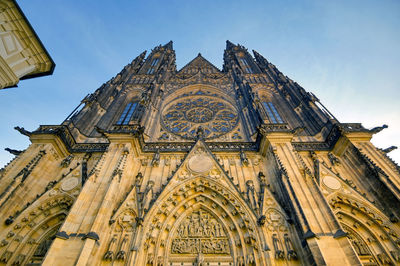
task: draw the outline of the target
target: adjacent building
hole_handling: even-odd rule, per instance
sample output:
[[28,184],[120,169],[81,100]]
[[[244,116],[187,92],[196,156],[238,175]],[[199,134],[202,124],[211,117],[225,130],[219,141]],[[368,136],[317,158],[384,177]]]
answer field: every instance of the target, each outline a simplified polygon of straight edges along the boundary
[[38,77],[52,74],[55,67],[55,64],[27,19],[15,0],[2,0],[0,3],[0,89],[12,87],[16,86],[20,80]]

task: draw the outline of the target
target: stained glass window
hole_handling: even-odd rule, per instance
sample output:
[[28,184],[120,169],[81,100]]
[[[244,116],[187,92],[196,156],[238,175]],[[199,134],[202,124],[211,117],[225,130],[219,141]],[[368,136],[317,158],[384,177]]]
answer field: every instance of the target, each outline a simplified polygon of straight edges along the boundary
[[221,99],[209,96],[204,96],[200,94],[197,94],[192,97],[185,97],[175,101],[168,106],[163,112],[162,118],[165,129],[184,138],[190,139],[194,137],[199,126],[203,128],[206,138],[215,138],[223,135],[231,131],[238,124],[238,115],[236,109],[229,103]]
[[159,61],[159,58],[154,58],[151,63],[151,65],[147,72],[147,74],[153,74],[155,71],[155,67]]
[[117,123],[119,125],[127,125],[129,122],[136,108],[137,104],[137,102],[132,102],[128,103],[120,117]]
[[245,58],[240,58],[240,60],[245,67],[245,69],[246,73],[250,74],[254,73],[253,72],[250,66]]
[[269,119],[271,123],[283,123],[283,121],[280,116],[272,102],[263,102],[263,106],[265,111],[266,112]]

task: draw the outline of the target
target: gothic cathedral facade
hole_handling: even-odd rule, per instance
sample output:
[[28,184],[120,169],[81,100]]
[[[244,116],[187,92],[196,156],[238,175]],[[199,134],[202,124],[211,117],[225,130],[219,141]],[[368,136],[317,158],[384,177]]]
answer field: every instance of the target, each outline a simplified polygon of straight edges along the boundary
[[9,150],[17,156],[0,171],[0,265],[141,265],[145,266],[212,265],[400,265],[400,168],[386,155],[391,149],[379,149],[370,143],[371,136],[387,126],[366,129],[360,123],[341,123],[319,102],[318,98],[287,77],[255,50],[252,56],[245,47],[227,41],[222,71],[199,55],[178,71],[176,67],[172,42],[154,48],[148,56],[143,52],[113,78],[83,100],[61,125],[41,125],[35,132],[16,127],[19,132],[29,137],[32,144],[24,151]]

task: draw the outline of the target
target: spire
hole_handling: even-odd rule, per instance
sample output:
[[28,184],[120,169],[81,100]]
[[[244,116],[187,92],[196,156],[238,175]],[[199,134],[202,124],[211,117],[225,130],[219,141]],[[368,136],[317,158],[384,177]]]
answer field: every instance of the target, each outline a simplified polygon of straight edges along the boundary
[[164,48],[168,49],[169,50],[173,50],[173,41],[171,40],[166,44],[165,43]]
[[233,43],[228,40],[226,42],[226,48],[227,50],[230,49],[234,48],[235,46]]

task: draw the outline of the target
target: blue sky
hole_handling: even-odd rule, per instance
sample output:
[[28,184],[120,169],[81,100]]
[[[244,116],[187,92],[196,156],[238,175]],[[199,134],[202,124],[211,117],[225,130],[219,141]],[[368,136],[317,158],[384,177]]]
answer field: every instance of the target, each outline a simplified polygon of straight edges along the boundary
[[[319,97],[322,103],[342,122],[361,122],[367,128],[386,124],[390,127],[374,137],[372,142],[382,149],[392,145],[400,146],[400,75],[399,71],[400,53],[400,1],[349,0],[345,1],[291,1],[287,0],[267,1],[208,1],[70,1],[20,0],[19,4],[57,65],[52,76],[20,81],[19,87],[0,91],[0,167],[10,161],[13,156],[6,152],[3,148],[24,149],[30,144],[28,138],[20,134],[12,128],[17,125],[32,131],[42,124],[60,124],[79,103],[82,98],[118,73],[122,68],[141,52],[173,39],[176,52],[178,69],[182,67],[200,53],[217,67],[221,68],[226,39],[242,44],[250,50],[255,49],[279,68],[282,72]],[[400,163],[400,150],[388,154]]]

